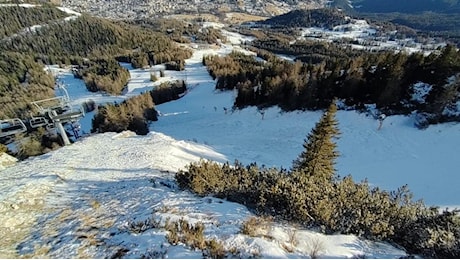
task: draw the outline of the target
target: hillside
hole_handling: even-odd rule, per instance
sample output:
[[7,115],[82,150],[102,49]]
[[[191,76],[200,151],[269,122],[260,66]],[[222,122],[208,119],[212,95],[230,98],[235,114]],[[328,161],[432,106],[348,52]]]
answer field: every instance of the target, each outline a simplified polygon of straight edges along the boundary
[[296,10],[268,19],[259,23],[284,28],[301,27],[309,27],[332,28],[338,25],[347,23],[348,21],[344,13],[338,11],[333,9],[316,9],[312,10]]
[[[27,5],[21,6],[0,5],[0,14],[4,36],[0,40],[1,59],[0,64],[0,103],[2,107],[0,114],[0,118],[17,117],[26,118],[30,117],[30,102],[53,97],[54,79],[42,69],[43,64],[67,64],[91,66],[84,75],[90,88],[97,90],[104,90],[110,93],[119,93],[126,83],[127,78],[115,58],[131,61],[133,56],[139,56],[146,57],[144,62],[151,63],[181,60],[189,56],[190,52],[181,48],[167,37],[162,34],[136,26],[111,21],[80,14],[61,7]],[[29,86],[27,91],[21,86]],[[99,66],[104,69],[92,69]]]
[[460,10],[460,3],[456,0],[406,0],[402,1],[398,0],[352,0],[351,3],[355,9],[361,12],[384,13],[392,12],[411,13],[428,12],[426,11],[445,13],[458,13]]
[[[208,49],[197,51],[186,62],[186,72],[167,71],[164,80],[187,79],[192,88],[182,99],[156,106],[161,113],[159,121],[152,124],[148,136],[136,136],[129,132],[100,134],[88,137],[58,151],[29,159],[3,171],[3,185],[0,190],[2,225],[0,231],[10,239],[2,241],[2,257],[76,257],[97,258],[112,257],[139,258],[143,257],[202,258],[202,250],[192,250],[182,244],[172,245],[167,239],[167,231],[161,227],[167,219],[176,220],[182,218],[192,223],[205,223],[205,239],[215,238],[238,257],[287,258],[311,258],[317,247],[315,257],[326,258],[398,258],[407,254],[384,243],[363,240],[353,236],[336,235],[329,236],[277,222],[261,222],[253,235],[242,233],[241,228],[252,214],[245,206],[212,197],[197,197],[188,192],[178,190],[172,174],[190,162],[205,158],[220,162],[240,160],[247,164],[254,161],[270,166],[290,167],[292,161],[301,150],[302,141],[322,112],[282,112],[275,107],[266,110],[264,120],[255,107],[226,113],[224,109],[232,106],[234,97],[232,92],[221,92],[214,89],[215,83],[201,63],[203,55],[216,54],[228,54],[234,47],[224,44],[221,49]],[[385,120],[382,130],[377,130],[378,122],[372,117],[352,111],[340,111],[338,118],[342,136],[338,143],[341,155],[337,165],[340,176],[352,174],[353,178],[359,180],[367,178],[372,186],[390,190],[407,183],[417,199],[422,198],[430,205],[457,207],[459,198],[455,172],[458,143],[459,124],[448,124],[433,126],[422,132],[413,127],[414,117],[392,116]],[[98,103],[119,101],[161,83],[156,82],[146,87],[143,80],[149,77],[150,71],[130,68],[131,78],[126,96],[110,97],[86,91],[82,81],[74,78],[69,71],[60,69],[59,78],[66,84],[75,102],[89,98],[96,99]],[[92,113],[82,120],[82,130],[89,131]]]
[[[451,45],[435,50],[414,43],[413,54],[385,49],[377,53],[349,50],[362,56],[340,55],[340,60],[327,53],[331,51],[341,53],[343,47],[322,45],[324,60],[303,64],[249,47],[256,37],[244,36],[218,23],[201,22],[202,29],[185,29],[177,35],[207,31],[213,43],[176,44],[166,36],[148,29],[156,22],[143,23],[143,27],[74,13],[71,19],[61,18],[3,38],[0,67],[5,79],[1,81],[2,109],[25,116],[30,112],[27,100],[15,108],[16,100],[31,92],[33,85],[48,85],[48,95],[59,94],[59,89],[54,89],[54,81],[66,86],[70,105],[80,105],[90,99],[97,109],[86,112],[76,128],[73,123],[64,126],[73,133],[71,144],[53,152],[42,148],[43,132],[38,130],[16,143],[7,143],[10,150],[18,149],[23,161],[2,170],[0,193],[0,235],[6,238],[0,241],[0,258],[220,258],[387,258],[414,257],[410,252],[429,257],[459,257],[460,217],[453,209],[459,206],[457,166],[460,126],[455,122],[418,127],[420,112],[430,108],[440,115],[450,114],[459,118],[460,52]],[[334,139],[331,178],[327,183],[320,178],[308,183],[302,190],[289,190],[296,200],[284,200],[287,189],[294,179],[290,179],[292,162],[302,151],[302,142],[323,115],[336,115],[340,139]],[[332,33],[333,37],[350,37],[356,46],[360,38],[376,34],[366,21],[345,18],[329,30],[320,28],[322,41],[329,41],[327,33]],[[188,163],[203,163],[202,159],[218,162],[204,167],[204,172],[225,187],[211,185],[199,175],[189,181],[200,188],[211,186],[210,192],[197,195],[185,190],[177,176],[193,169]],[[235,183],[247,187],[244,196],[260,199],[264,205],[284,204],[279,213],[275,207],[257,211],[252,203],[233,203]],[[171,88],[175,83],[184,89],[172,101],[154,105],[152,92]],[[236,170],[259,182],[246,182],[245,178],[233,178],[230,186],[217,176],[234,176]],[[335,16],[320,16],[319,27],[335,21]],[[323,108],[335,102],[341,110],[323,114]],[[225,170],[219,173],[215,168],[228,161],[237,161],[234,168],[224,165]],[[308,38],[306,27],[297,43],[301,48]],[[404,246],[407,252],[380,241],[384,240]],[[391,45],[401,43],[382,37],[381,43]],[[27,148],[37,149],[38,153],[21,156]],[[120,83],[114,92],[100,88]],[[135,130],[144,127],[139,136],[125,129]],[[291,44],[287,37],[282,40],[287,49]],[[296,21],[315,26],[309,19]],[[267,204],[266,193],[275,195]],[[304,196],[314,192],[315,200]],[[159,118],[151,123],[147,116]],[[286,206],[294,204],[296,212]],[[24,148],[25,141],[34,145]],[[299,168],[297,174],[308,174]],[[282,24],[292,19],[283,17]],[[259,216],[262,211],[271,217]],[[102,122],[107,128],[97,127]]]

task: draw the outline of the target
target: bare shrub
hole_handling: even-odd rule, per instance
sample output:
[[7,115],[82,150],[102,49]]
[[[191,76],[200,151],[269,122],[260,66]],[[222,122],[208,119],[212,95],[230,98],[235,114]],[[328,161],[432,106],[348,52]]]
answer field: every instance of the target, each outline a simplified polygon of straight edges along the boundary
[[256,236],[257,232],[258,226],[260,223],[260,222],[259,218],[255,217],[250,217],[249,219],[243,222],[241,229],[241,233],[252,237]]
[[206,249],[203,250],[203,256],[208,258],[215,259],[224,259],[227,253],[223,246],[221,242],[220,242],[215,239],[213,239],[211,240],[206,241]]
[[287,231],[288,237],[288,241],[291,245],[295,247],[296,246],[298,245],[297,234],[297,230],[295,229],[290,229]]
[[180,231],[178,222],[169,222],[169,220],[167,220],[165,224],[165,228],[168,232],[168,234],[166,236],[167,241],[172,245],[177,245],[180,241],[180,235],[179,233]]
[[167,249],[163,249],[165,250],[148,250],[144,253],[140,255],[140,258],[143,259],[165,259],[167,254]]
[[323,241],[322,241],[318,238],[314,238],[310,240],[309,247],[309,254],[312,259],[317,259],[321,253],[325,250]]
[[0,144],[0,154],[4,152],[6,153],[8,151],[8,147],[2,144]]
[[149,218],[143,221],[133,222],[129,223],[128,227],[130,231],[137,234],[142,233],[150,229],[159,228],[160,226],[160,222],[151,218]]
[[183,235],[182,242],[192,247],[193,248],[204,249],[206,245],[206,243],[204,237],[204,224],[200,223],[196,223],[195,225],[189,224],[186,220],[182,219],[179,221],[180,225],[181,230],[182,228]]

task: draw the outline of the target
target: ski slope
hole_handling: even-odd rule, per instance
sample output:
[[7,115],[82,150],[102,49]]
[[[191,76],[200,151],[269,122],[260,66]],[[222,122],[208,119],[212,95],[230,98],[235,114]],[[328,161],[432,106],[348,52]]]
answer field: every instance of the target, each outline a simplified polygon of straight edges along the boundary
[[[150,229],[138,235],[128,228],[131,223],[152,217],[161,221],[184,218],[192,223],[205,222],[205,237],[219,239],[227,249],[236,248],[240,251],[239,257],[286,258],[310,258],[315,245],[319,245],[318,256],[322,258],[396,258],[405,256],[405,252],[384,243],[362,240],[354,236],[337,235],[327,236],[284,223],[267,223],[261,236],[251,237],[242,234],[239,230],[243,222],[253,214],[244,206],[210,197],[200,198],[188,192],[178,190],[173,180],[175,172],[190,163],[203,158],[220,162],[239,160],[244,163],[256,162],[268,166],[289,168],[291,163],[302,150],[303,140],[321,116],[321,111],[293,112],[285,113],[274,107],[265,110],[264,116],[255,108],[250,107],[242,110],[231,111],[235,93],[231,91],[221,92],[214,89],[215,83],[201,63],[203,55],[215,54],[225,55],[239,46],[223,45],[218,49],[195,50],[192,58],[187,60],[185,72],[166,71],[166,76],[155,83],[149,82],[150,72],[159,69],[135,70],[127,64],[122,65],[130,69],[131,80],[125,93],[117,97],[87,92],[82,81],[74,78],[69,70],[49,67],[66,86],[76,105],[90,98],[100,103],[119,101],[152,88],[166,80],[185,79],[190,89],[182,99],[156,106],[161,114],[158,121],[150,125],[151,132],[146,136],[137,136],[130,132],[99,134],[85,137],[71,145],[38,157],[31,158],[1,171],[0,203],[0,254],[2,258],[18,257],[59,258],[102,258],[113,257],[114,253],[125,250],[124,258],[137,258],[157,252],[168,258],[202,258],[202,253],[181,245],[173,246],[166,242],[164,229]],[[387,117],[381,130],[377,130],[378,122],[372,117],[352,111],[339,111],[337,116],[342,134],[337,144],[341,155],[337,161],[338,173],[342,176],[351,174],[355,180],[368,179],[371,184],[387,189],[394,189],[407,183],[417,199],[423,198],[429,205],[460,207],[459,195],[458,156],[460,150],[460,124],[445,124],[432,126],[422,131],[415,128],[413,117],[395,116]],[[82,130],[89,134],[92,112],[82,120]]]

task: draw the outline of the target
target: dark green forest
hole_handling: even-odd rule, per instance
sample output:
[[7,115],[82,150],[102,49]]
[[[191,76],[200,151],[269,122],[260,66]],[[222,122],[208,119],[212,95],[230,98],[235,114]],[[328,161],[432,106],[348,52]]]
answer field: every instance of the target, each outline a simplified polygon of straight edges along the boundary
[[56,21],[63,18],[67,16],[67,14],[52,6],[45,5],[40,8],[29,8],[17,6],[4,7],[0,8],[0,39],[18,33],[22,30],[30,26],[49,23],[51,21]]
[[[240,53],[233,53],[227,57],[209,56],[203,60],[212,76],[217,79],[216,89],[236,89],[238,93],[234,105],[238,108],[249,106],[264,107],[278,105],[285,110],[313,110],[326,108],[335,97],[344,100],[346,105],[354,109],[363,109],[365,104],[376,104],[379,109],[388,114],[408,114],[415,110],[431,114],[430,123],[435,123],[454,120],[458,122],[459,118],[446,116],[442,112],[446,107],[452,105],[458,100],[459,88],[458,78],[455,82],[448,83],[448,78],[460,71],[460,54],[454,46],[450,45],[440,51],[440,53],[427,56],[417,53],[409,55],[402,53],[383,52],[379,53],[358,53],[348,56],[334,57],[336,51],[340,54],[340,50],[323,46],[324,50],[329,50],[331,54],[326,58],[319,57],[315,59],[311,56],[308,63],[285,61],[266,51],[259,51],[258,55],[268,62],[257,61],[251,56],[247,56]],[[412,85],[418,82],[425,82],[433,86],[426,103],[420,104],[411,100],[411,96],[413,92]],[[305,50],[311,47],[313,57],[318,57],[315,46],[306,45]]]
[[460,3],[456,0],[356,0],[351,2],[356,6],[360,7],[356,9],[360,12],[374,12],[383,13],[394,12],[415,13],[427,11],[431,11],[443,13],[452,13],[460,11]]

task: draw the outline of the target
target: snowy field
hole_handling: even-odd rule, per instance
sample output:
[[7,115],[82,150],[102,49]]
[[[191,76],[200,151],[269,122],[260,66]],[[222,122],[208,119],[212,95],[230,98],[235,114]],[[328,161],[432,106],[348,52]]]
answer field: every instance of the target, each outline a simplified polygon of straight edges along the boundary
[[[166,76],[155,83],[149,81],[150,73],[159,69],[133,70],[128,63],[122,65],[130,69],[131,79],[123,95],[116,97],[87,92],[82,81],[74,78],[69,70],[50,67],[67,87],[75,105],[92,98],[99,104],[122,100],[149,90],[166,80],[185,79],[190,90],[182,99],[156,106],[161,114],[158,121],[151,124],[148,136],[136,136],[129,132],[99,134],[83,138],[71,145],[41,156],[32,158],[1,171],[0,206],[0,253],[1,258],[24,256],[28,257],[75,258],[108,258],[125,247],[125,258],[139,258],[143,255],[159,251],[169,258],[201,258],[201,252],[188,249],[181,245],[173,246],[166,242],[164,229],[153,229],[137,234],[128,228],[130,223],[152,217],[159,220],[186,218],[190,223],[204,222],[206,238],[217,238],[227,249],[238,248],[242,258],[258,256],[264,258],[309,258],[315,245],[321,244],[318,256],[324,258],[398,258],[406,253],[383,243],[372,242],[342,235],[326,236],[283,223],[268,223],[257,238],[244,235],[238,230],[251,214],[244,206],[209,197],[201,198],[177,189],[173,181],[174,172],[201,158],[223,162],[237,159],[244,163],[256,162],[268,166],[289,168],[292,162],[302,150],[303,140],[321,116],[321,112],[296,112],[284,113],[275,107],[266,110],[264,117],[254,108],[231,111],[235,93],[215,91],[214,82],[201,63],[203,55],[216,54],[225,55],[238,46],[224,45],[219,49],[195,50],[193,57],[187,60],[185,72],[166,71]],[[377,131],[378,123],[373,117],[351,111],[339,111],[337,115],[341,132],[338,146],[341,156],[336,163],[340,176],[351,174],[355,180],[368,179],[371,184],[387,189],[394,189],[407,183],[417,199],[423,198],[428,205],[460,206],[459,195],[458,155],[460,151],[460,124],[446,124],[431,126],[424,131],[415,129],[413,117],[392,116],[385,119],[382,129]],[[92,112],[81,121],[83,130],[89,134]],[[232,42],[237,43],[237,35],[231,34]]]
[[438,43],[432,42],[427,44],[423,44],[411,38],[400,39],[396,39],[392,33],[383,33],[383,36],[377,36],[379,28],[369,24],[366,20],[362,20],[349,18],[349,23],[341,25],[338,25],[331,29],[320,28],[318,27],[303,28],[301,31],[301,36],[297,39],[302,40],[306,39],[313,40],[330,42],[339,41],[351,41],[354,43],[345,43],[344,46],[349,46],[355,49],[365,49],[370,51],[389,50],[401,51],[409,54],[423,51],[424,55],[428,55],[437,48],[446,46],[445,42]]

